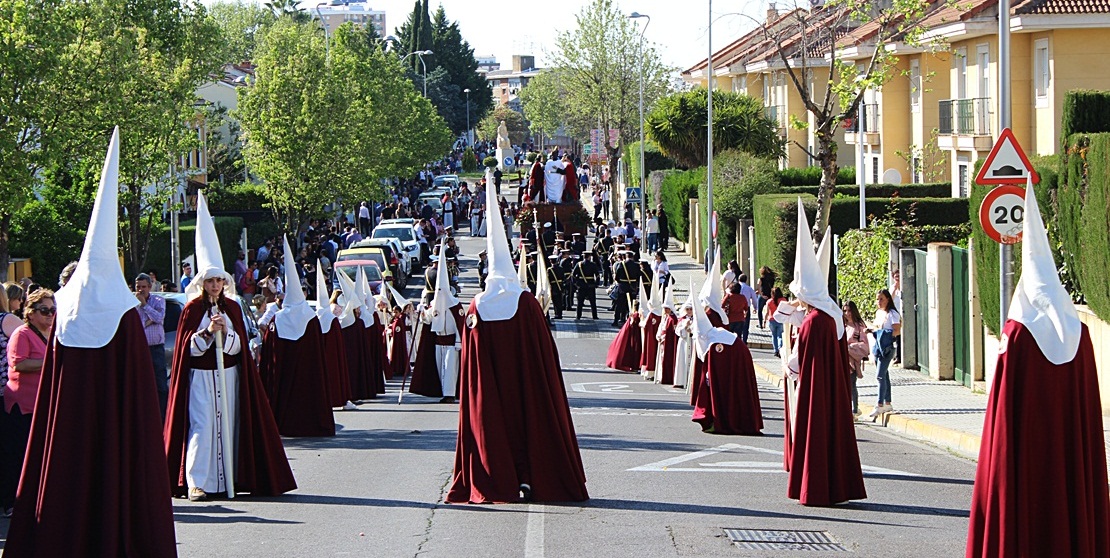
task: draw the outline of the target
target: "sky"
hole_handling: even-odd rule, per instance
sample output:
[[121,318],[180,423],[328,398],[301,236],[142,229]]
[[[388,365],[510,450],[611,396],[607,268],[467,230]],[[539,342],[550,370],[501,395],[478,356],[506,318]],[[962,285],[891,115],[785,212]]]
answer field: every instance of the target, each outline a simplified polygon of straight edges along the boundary
[[[433,14],[439,4],[443,5],[448,18],[458,22],[464,39],[474,48],[476,56],[494,55],[504,68],[510,68],[513,54],[530,54],[536,56],[536,65],[545,66],[548,58],[544,53],[553,50],[558,34],[575,28],[575,16],[586,6],[590,4],[590,0],[564,0],[557,2],[484,2],[472,0],[432,0],[430,10]],[[652,17],[645,34],[645,42],[653,42],[659,47],[665,63],[681,70],[693,66],[707,56],[708,0],[692,0],[685,2],[670,0],[616,0],[617,7],[627,13],[638,12]],[[719,0],[713,4],[713,48],[719,49],[754,27],[753,18],[764,19],[767,3],[763,0],[731,1]],[[414,0],[369,0],[368,5],[375,10],[385,10],[389,35],[404,22],[413,9]],[[300,6],[310,9],[316,3],[312,0],[304,0]],[[215,0],[204,0],[205,5]]]

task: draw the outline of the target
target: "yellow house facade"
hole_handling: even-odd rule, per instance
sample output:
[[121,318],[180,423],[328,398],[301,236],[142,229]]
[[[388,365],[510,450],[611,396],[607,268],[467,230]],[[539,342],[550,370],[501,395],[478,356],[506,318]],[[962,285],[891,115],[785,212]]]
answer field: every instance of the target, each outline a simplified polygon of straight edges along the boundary
[[[866,37],[866,25],[849,31],[837,46],[838,59],[864,65],[876,48],[885,48],[897,58],[890,78],[880,89],[865,91],[859,121],[847,122],[838,132],[840,166],[857,166],[861,149],[867,183],[951,182],[953,197],[967,197],[977,161],[987,155],[998,133],[998,13],[996,0],[980,0],[956,5],[938,1],[919,25],[925,28],[922,45],[895,42],[879,45]],[[1071,89],[1110,89],[1110,5],[1089,0],[1017,0],[1011,8],[1011,128],[1029,156],[1056,154],[1061,147],[1060,124],[1064,94]],[[812,146],[812,121],[777,55],[777,46],[759,40],[764,32],[758,28],[715,54],[715,87],[741,91],[762,99],[769,115],[777,120],[790,145],[782,167],[806,167],[812,162],[800,145]],[[819,84],[827,80],[828,53],[823,60],[806,60],[813,81]],[[705,86],[705,60],[682,74],[686,82]],[[806,131],[790,127],[791,116],[811,125]],[[766,21],[769,27],[784,16],[770,10]]]

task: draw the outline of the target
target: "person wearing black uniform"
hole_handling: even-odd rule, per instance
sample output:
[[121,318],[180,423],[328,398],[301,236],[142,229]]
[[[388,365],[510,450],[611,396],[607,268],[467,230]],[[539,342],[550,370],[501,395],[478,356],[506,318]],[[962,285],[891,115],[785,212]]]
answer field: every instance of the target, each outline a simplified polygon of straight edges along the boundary
[[[552,265],[549,259],[547,269],[551,292],[551,300],[554,307],[555,315],[555,319],[562,319],[562,314],[564,307],[565,278],[562,272],[561,266],[557,263]],[[537,257],[546,257],[544,254]]]
[[630,260],[627,251],[613,268],[613,274],[618,286],[618,296],[616,302],[616,314],[613,326],[620,326],[629,314],[628,300],[637,298],[641,275],[639,267],[635,262]]
[[581,319],[584,302],[588,300],[594,321],[598,319],[596,304],[596,290],[600,268],[595,261],[595,255],[591,252],[586,252],[584,260],[578,263],[573,270],[572,279],[577,295],[577,304],[576,321]]
[[533,251],[527,253],[526,268],[526,285],[530,292],[535,293],[537,286],[537,259],[538,252]]
[[485,291],[485,283],[489,268],[489,263],[486,249],[478,253],[479,259],[477,268],[479,276],[479,287],[481,291]]
[[580,256],[586,251],[587,247],[586,239],[579,233],[573,233],[570,248],[573,254]]
[[548,222],[543,225],[542,240],[544,250],[550,250],[555,245],[556,237],[556,232],[551,222]]
[[602,268],[603,280],[605,284],[610,284],[613,282],[612,269],[610,262],[610,258],[614,241],[611,236],[608,228],[605,228],[601,238],[595,244],[594,249],[597,265]]
[[568,311],[574,307],[574,285],[571,277],[574,267],[574,263],[571,257],[570,251],[562,248],[559,252],[559,259],[554,267],[558,271],[560,279],[562,280],[562,305],[564,309]]

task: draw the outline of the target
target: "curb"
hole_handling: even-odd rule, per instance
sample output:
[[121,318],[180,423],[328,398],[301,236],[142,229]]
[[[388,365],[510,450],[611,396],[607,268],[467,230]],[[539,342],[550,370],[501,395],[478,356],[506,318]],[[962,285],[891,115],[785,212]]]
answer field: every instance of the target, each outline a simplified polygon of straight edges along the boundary
[[[874,424],[883,426],[893,431],[918,440],[923,440],[945,448],[963,457],[977,461],[981,444],[981,435],[975,435],[892,413],[888,413],[881,416]],[[776,374],[766,369],[758,363],[753,363],[757,376],[779,388],[783,387],[784,377],[780,374]],[[864,417],[874,410],[874,406],[860,403],[859,408]]]

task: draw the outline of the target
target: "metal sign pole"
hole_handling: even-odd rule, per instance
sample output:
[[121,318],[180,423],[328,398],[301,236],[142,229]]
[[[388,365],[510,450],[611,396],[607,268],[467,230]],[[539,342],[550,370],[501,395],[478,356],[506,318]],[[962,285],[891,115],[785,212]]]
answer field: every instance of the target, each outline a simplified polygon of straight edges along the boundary
[[[707,175],[707,217],[712,221],[713,209],[713,113],[712,94],[713,90],[712,25],[713,21],[712,6],[712,0],[708,0],[708,26],[707,30],[708,42],[707,73]],[[707,260],[713,258],[716,240],[713,231],[708,231],[708,243]]]
[[[999,132],[1011,127],[1011,123],[1010,22],[1010,0],[999,0],[998,6],[999,14],[999,104],[998,108],[999,120]],[[999,252],[1000,320],[1000,328],[1005,324],[1013,288],[1012,284],[1011,245],[1007,244],[1001,244]]]

